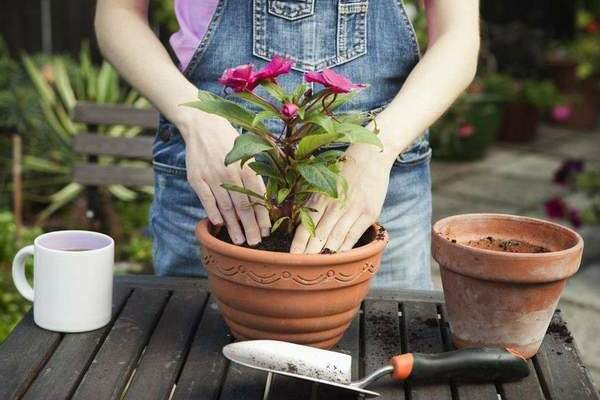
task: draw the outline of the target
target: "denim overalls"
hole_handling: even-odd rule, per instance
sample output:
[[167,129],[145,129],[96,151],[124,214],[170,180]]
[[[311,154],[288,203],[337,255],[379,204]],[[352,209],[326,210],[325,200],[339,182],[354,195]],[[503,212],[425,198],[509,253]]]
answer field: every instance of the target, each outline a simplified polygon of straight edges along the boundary
[[[303,72],[331,68],[359,83],[368,83],[369,87],[344,106],[344,110],[381,110],[397,94],[406,78],[419,59],[419,51],[414,32],[400,0],[220,0],[208,29],[184,73],[198,87],[221,95],[224,88],[216,81],[226,68],[252,62],[259,69],[275,54],[284,55],[295,61],[294,71],[279,81],[289,90],[303,79]],[[407,151],[400,155],[391,171],[388,191],[380,221],[389,233],[391,240],[374,281],[375,287],[431,289],[430,268],[431,185],[429,163],[431,154],[426,135],[422,135]],[[195,223],[206,216],[199,200],[186,180],[185,163],[185,145],[176,127],[162,117],[154,147],[155,197],[151,213],[151,226],[154,237],[154,264],[157,275],[194,276],[207,276],[199,258],[199,248],[194,235]]]

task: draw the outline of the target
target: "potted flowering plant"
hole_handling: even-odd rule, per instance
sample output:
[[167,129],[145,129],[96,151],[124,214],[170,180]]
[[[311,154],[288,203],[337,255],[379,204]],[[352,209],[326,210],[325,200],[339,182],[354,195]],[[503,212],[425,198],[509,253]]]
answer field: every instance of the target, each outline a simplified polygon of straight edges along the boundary
[[577,11],[576,22],[577,31],[576,36],[573,40],[562,43],[556,43],[551,46],[547,59],[549,74],[557,85],[561,92],[569,96],[569,101],[556,111],[554,117],[555,121],[573,128],[591,130],[597,126],[600,113],[600,43],[598,37],[600,30],[600,7],[596,1],[596,9],[591,3],[589,9],[582,8]]
[[[342,337],[368,290],[370,279],[377,270],[387,237],[383,228],[374,225],[363,236],[357,247],[348,252],[310,255],[287,253],[296,226],[303,224],[314,236],[315,222],[311,219],[309,200],[314,193],[343,201],[348,185],[339,172],[344,159],[342,151],[331,148],[338,144],[361,143],[382,147],[376,131],[365,127],[373,118],[367,113],[335,112],[339,107],[349,101],[364,85],[354,83],[330,69],[305,73],[303,81],[288,93],[276,80],[291,71],[292,61],[276,56],[262,69],[256,72],[251,64],[225,70],[219,81],[235,101],[200,90],[197,100],[186,105],[223,117],[246,132],[237,138],[225,159],[226,166],[235,163],[246,164],[266,181],[266,193],[257,193],[241,186],[230,183],[222,185],[227,191],[244,193],[255,203],[268,209],[272,224],[272,236],[262,242],[262,249],[236,246],[206,220],[199,221],[196,231],[202,250],[202,260],[208,272],[211,289],[232,332],[239,339],[266,338],[283,340],[323,347],[331,347]],[[266,120],[278,124],[281,130],[275,133],[268,130]],[[268,245],[269,241],[287,242],[287,246]],[[262,87],[269,97],[257,94],[257,87]],[[255,112],[239,104],[241,100],[247,102]],[[311,88],[311,84],[322,86],[319,90]]]

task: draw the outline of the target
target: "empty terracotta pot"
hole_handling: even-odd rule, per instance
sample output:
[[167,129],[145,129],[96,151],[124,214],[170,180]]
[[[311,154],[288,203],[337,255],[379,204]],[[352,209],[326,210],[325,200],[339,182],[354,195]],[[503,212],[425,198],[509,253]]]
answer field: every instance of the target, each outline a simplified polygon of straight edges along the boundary
[[340,340],[359,308],[370,287],[370,280],[378,270],[383,251],[388,241],[387,233],[375,224],[370,230],[372,242],[347,252],[310,255],[263,251],[233,245],[216,238],[211,232],[211,226],[207,220],[201,220],[196,227],[196,234],[202,248],[202,260],[208,272],[210,288],[231,331],[237,339],[270,339],[281,340],[323,348],[331,348]]
[[[583,250],[583,239],[575,231],[557,224],[533,218],[498,214],[467,214],[444,218],[433,225],[432,246],[433,256],[440,265],[448,319],[455,347],[507,347],[515,349],[528,358],[533,356],[538,350],[568,278],[578,270]],[[537,253],[516,253],[472,247],[466,243],[488,238],[504,240],[513,240],[545,248],[549,252]]]

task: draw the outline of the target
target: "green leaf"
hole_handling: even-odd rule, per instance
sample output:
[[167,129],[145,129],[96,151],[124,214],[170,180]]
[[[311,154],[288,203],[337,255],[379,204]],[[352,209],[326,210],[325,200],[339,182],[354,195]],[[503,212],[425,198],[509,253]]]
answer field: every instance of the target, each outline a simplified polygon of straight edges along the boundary
[[344,136],[339,140],[351,143],[360,143],[371,144],[376,146],[380,148],[384,148],[380,140],[376,134],[372,131],[362,126],[354,124],[346,123],[337,124],[337,131]]
[[316,158],[318,161],[326,163],[335,162],[336,162],[340,159],[339,158],[343,156],[344,152],[345,151],[337,150],[327,150],[317,155]]
[[122,185],[110,185],[109,187],[109,191],[116,197],[120,200],[125,201],[131,201],[136,199],[138,194],[134,191]]
[[311,123],[316,125],[324,129],[328,133],[335,133],[335,127],[332,119],[331,118],[320,113],[316,113],[312,112],[305,121],[307,123]]
[[[259,107],[265,111],[270,111],[274,113],[278,110],[274,105],[257,96],[252,93],[246,92],[241,92],[237,93],[234,93],[234,96],[241,98],[245,100],[250,103],[254,104]],[[278,117],[279,115],[277,112],[276,114]]]
[[269,200],[274,198],[279,189],[279,183],[278,185],[279,180],[273,179],[269,179],[267,180],[266,189],[266,198]]
[[289,217],[285,216],[278,219],[274,222],[271,228],[271,233],[275,232],[285,220],[289,220]]
[[252,122],[252,126],[254,127],[259,123],[267,119],[280,118],[280,115],[270,110],[266,110],[256,114]]
[[331,143],[337,140],[341,136],[337,133],[333,132],[334,133],[326,133],[324,134],[307,136],[302,138],[295,152],[296,159],[301,159],[313,153],[313,152],[321,147]]
[[111,83],[111,73],[113,73],[112,66],[107,62],[103,62],[99,72],[96,84],[97,84],[97,88],[96,93],[97,95],[96,99],[97,103],[107,103],[109,98],[109,90]]
[[58,92],[63,102],[68,110],[70,111],[74,108],[76,101],[77,101],[69,78],[64,62],[61,58],[56,57],[53,61],[53,67],[55,78],[55,85]]
[[66,174],[70,172],[68,166],[62,165],[48,159],[38,157],[31,155],[25,155],[23,159],[23,166],[26,171],[31,171],[47,173]]
[[239,160],[242,160],[242,165],[249,159],[262,152],[272,149],[272,145],[262,138],[258,136],[249,133],[247,134],[242,134],[235,139],[234,146],[225,158],[225,165],[227,166]]
[[45,104],[49,106],[54,105],[56,101],[56,97],[54,92],[50,85],[45,81],[41,73],[41,72],[29,56],[23,54],[22,59],[24,67],[37,92],[40,96],[40,100]]
[[266,80],[262,81],[261,81],[260,85],[273,97],[279,101],[283,103],[285,101],[286,95],[282,88],[278,85],[270,81]]
[[222,183],[221,186],[222,187],[228,191],[236,192],[244,194],[248,196],[253,197],[260,199],[264,201],[265,200],[264,196],[263,196],[258,193],[241,186],[233,184],[226,183]]
[[198,95],[198,100],[186,103],[182,105],[199,109],[205,112],[221,116],[232,123],[261,136],[269,136],[269,131],[262,123],[258,123],[254,126],[252,125],[255,115],[238,104],[214,95],[208,91],[199,90]]
[[290,189],[288,188],[283,188],[278,191],[276,201],[277,199],[277,203],[280,204],[286,199],[290,192]]
[[267,162],[257,161],[252,162],[247,165],[259,175],[263,177],[267,177],[271,178],[276,179],[282,182],[284,181],[284,177],[282,177],[277,169],[273,167],[273,165]]
[[292,92],[291,97],[292,102],[296,104],[298,104],[300,99],[304,93],[305,93],[308,88],[308,85],[302,82],[296,86]]
[[329,197],[337,198],[338,194],[337,189],[337,175],[330,170],[323,164],[298,164],[297,169],[305,180],[317,188],[324,191]]
[[[329,110],[332,111],[349,102],[359,93],[360,93],[360,90],[355,90],[351,92],[346,94],[338,94],[335,101],[330,105],[328,107]],[[323,109],[322,104],[319,110],[319,111],[323,112]]]
[[304,227],[308,230],[312,238],[313,237],[315,236],[316,227],[314,222],[312,218],[306,210],[307,209],[301,208],[299,211],[301,222]]

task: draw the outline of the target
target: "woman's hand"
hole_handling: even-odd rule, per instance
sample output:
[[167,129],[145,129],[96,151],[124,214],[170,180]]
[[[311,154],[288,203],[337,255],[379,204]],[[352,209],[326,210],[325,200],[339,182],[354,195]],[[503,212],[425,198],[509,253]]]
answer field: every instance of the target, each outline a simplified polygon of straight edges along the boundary
[[217,225],[225,224],[233,242],[238,245],[246,242],[252,246],[260,242],[262,237],[269,236],[271,224],[267,210],[263,207],[257,205],[253,206],[247,196],[239,193],[230,193],[220,186],[224,183],[229,183],[245,187],[260,194],[265,193],[265,187],[261,178],[252,170],[246,166],[241,169],[239,161],[226,167],[224,163],[225,156],[233,147],[234,140],[239,134],[226,119],[191,109],[182,111],[185,115],[177,125],[186,143],[186,157],[187,179],[199,198],[212,224]]
[[370,145],[351,145],[346,152],[341,174],[348,181],[348,192],[345,201],[332,199],[322,195],[314,196],[311,200],[309,206],[319,211],[310,214],[316,224],[315,236],[311,237],[307,229],[302,224],[297,228],[291,248],[291,253],[319,253],[325,248],[335,252],[350,250],[369,227],[378,220],[386,196],[389,179],[389,172],[393,164],[394,157]]

